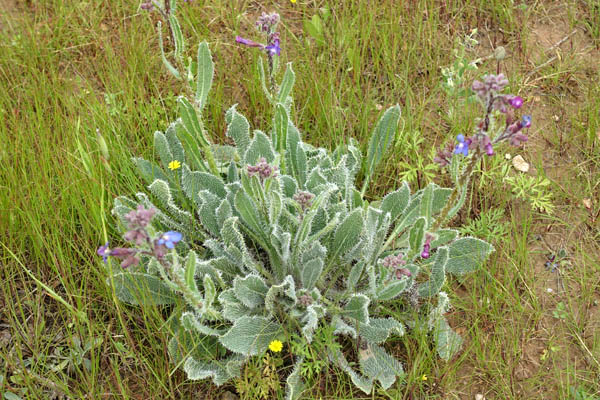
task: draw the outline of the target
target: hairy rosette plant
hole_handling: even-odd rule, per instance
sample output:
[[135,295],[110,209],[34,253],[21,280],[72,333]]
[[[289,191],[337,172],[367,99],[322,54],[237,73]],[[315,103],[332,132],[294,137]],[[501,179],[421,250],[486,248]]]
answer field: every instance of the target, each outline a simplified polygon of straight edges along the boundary
[[[455,168],[457,187],[450,189],[432,184],[412,194],[406,182],[379,201],[369,201],[363,196],[371,177],[395,137],[400,114],[399,105],[388,108],[374,128],[365,158],[354,139],[332,151],[305,144],[291,117],[291,92],[296,77],[289,63],[280,83],[262,81],[274,108],[273,123],[267,134],[257,129],[252,133],[247,119],[232,106],[226,113],[227,133],[234,146],[218,146],[211,143],[201,116],[212,84],[214,66],[207,43],[200,44],[196,63],[185,67],[182,57],[167,69],[190,85],[190,94],[178,98],[179,117],[166,131],[153,134],[158,163],[134,158],[142,178],[147,182],[148,193],[137,193],[136,198],[118,197],[112,210],[125,229],[124,239],[133,245],[128,248],[101,247],[97,254],[120,258],[124,268],[108,278],[120,300],[133,305],[146,304],[171,305],[173,332],[168,351],[173,362],[193,380],[211,378],[218,386],[239,375],[248,358],[285,348],[293,336],[311,344],[319,327],[328,326],[344,343],[355,342],[355,346],[332,347],[327,358],[348,374],[355,385],[368,394],[377,380],[383,388],[389,388],[403,372],[402,364],[383,346],[390,335],[402,336],[413,321],[396,319],[383,313],[383,304],[396,303],[411,307],[428,304],[428,329],[432,332],[439,356],[448,361],[460,348],[461,338],[450,327],[444,316],[450,306],[447,294],[442,291],[447,274],[461,275],[476,270],[493,250],[487,242],[471,237],[460,237],[458,231],[441,227],[460,209],[466,188],[463,177],[469,168]],[[287,379],[287,399],[297,399],[304,390],[299,368],[305,359],[292,356],[287,360],[295,364]],[[270,37],[265,46],[238,37],[238,42],[262,48],[273,58],[281,51],[278,33],[259,25]],[[180,50],[184,43],[174,13],[166,14]],[[354,350],[357,363],[351,363],[347,357]],[[358,177],[364,184],[360,190],[354,185]],[[263,17],[263,21],[279,21]]]

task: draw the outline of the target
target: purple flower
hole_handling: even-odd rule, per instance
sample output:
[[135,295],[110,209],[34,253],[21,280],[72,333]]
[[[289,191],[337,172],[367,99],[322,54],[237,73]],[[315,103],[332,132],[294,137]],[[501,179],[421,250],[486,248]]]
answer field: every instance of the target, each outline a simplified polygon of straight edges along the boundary
[[426,238],[421,255],[422,258],[426,259],[430,257],[431,240],[432,241],[433,240],[433,236],[430,234],[426,234]]
[[137,256],[137,250],[128,248],[116,248],[111,250],[109,255],[116,257],[122,260],[121,267],[128,268],[129,266],[138,264],[140,260]]
[[509,141],[511,145],[516,146],[520,146],[522,143],[527,141],[528,137],[522,133],[518,132],[510,136],[510,137]]
[[146,1],[148,2],[143,2],[140,6],[141,9],[148,11],[152,11],[154,7],[154,6],[151,1]]
[[295,194],[294,193],[293,199],[300,205],[303,212],[311,206],[314,196],[311,192],[300,191]]
[[[480,151],[484,151],[488,156],[490,156],[494,154],[493,146],[489,136],[488,136],[484,134],[476,134],[473,138],[470,144],[474,147],[479,147]],[[469,139],[467,139],[468,143]]]
[[134,243],[138,246],[140,246],[144,244],[147,240],[148,239],[148,235],[145,229],[133,229],[128,231],[123,235],[124,239],[130,242]]
[[104,245],[98,248],[97,253],[98,255],[102,256],[103,262],[106,263],[107,263],[107,259],[110,254],[109,247],[109,242],[106,242]]
[[126,214],[124,217],[128,224],[129,229],[134,229],[143,228],[147,226],[157,211],[153,208],[147,209],[142,205],[138,205],[136,210],[133,210]]
[[268,14],[263,12],[261,16],[257,19],[256,24],[256,28],[260,31],[266,33],[272,32],[280,21],[280,17],[278,13],[272,13]]
[[265,49],[271,56],[275,55],[280,56],[281,50],[280,45],[280,41],[279,39],[275,39],[272,44],[267,45],[265,48]]
[[395,273],[397,279],[401,279],[404,276],[410,277],[413,274],[406,268],[399,268],[401,269],[396,269]]
[[528,128],[531,126],[532,118],[532,117],[528,115],[524,115],[522,118],[522,122],[521,123],[524,128]]
[[182,238],[182,234],[178,232],[174,231],[167,231],[169,232],[165,232],[157,241],[157,244],[166,246],[169,249],[173,249],[176,243],[178,243]]
[[261,182],[268,178],[277,176],[277,166],[272,167],[269,165],[264,157],[261,157],[259,161],[255,166],[249,165],[247,168],[248,176],[251,177],[255,175],[259,176]]
[[400,253],[401,254],[395,255],[397,256],[391,255],[390,255],[384,258],[382,262],[382,265],[389,268],[397,268],[397,267],[406,265],[406,260],[404,260],[404,255]]
[[253,41],[249,39],[242,38],[241,36],[236,36],[236,42],[250,47],[258,47],[262,48],[266,47],[264,45]]
[[524,102],[522,98],[519,96],[515,96],[510,98],[509,98],[508,102],[513,108],[517,109],[521,108]]
[[464,156],[468,156],[469,142],[470,141],[465,140],[465,139],[464,135],[460,134],[458,135],[457,136],[457,141],[459,142],[455,147],[454,154],[463,154]]

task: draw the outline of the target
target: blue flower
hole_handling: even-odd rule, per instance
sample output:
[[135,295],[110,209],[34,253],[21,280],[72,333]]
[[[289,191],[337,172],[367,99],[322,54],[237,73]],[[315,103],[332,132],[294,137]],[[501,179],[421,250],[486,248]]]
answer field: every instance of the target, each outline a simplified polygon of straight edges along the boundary
[[460,135],[457,135],[457,141],[459,142],[455,147],[454,154],[462,154],[465,156],[469,155],[468,154],[469,142],[465,140],[464,136],[462,134],[458,134]]
[[270,55],[275,55],[280,56],[281,51],[279,38],[273,41],[273,43],[266,46],[265,49]]
[[532,117],[528,115],[524,115],[522,118],[522,122],[521,123],[524,128],[528,128],[531,126],[532,118]]
[[108,249],[109,242],[106,242],[104,245],[98,248],[97,253],[98,255],[102,256],[104,264],[105,263],[107,262],[107,258],[110,254],[109,247]]
[[174,248],[175,244],[182,240],[182,234],[178,232],[174,231],[169,231],[167,232],[166,232],[158,239],[157,244],[166,246],[167,248],[172,249]]

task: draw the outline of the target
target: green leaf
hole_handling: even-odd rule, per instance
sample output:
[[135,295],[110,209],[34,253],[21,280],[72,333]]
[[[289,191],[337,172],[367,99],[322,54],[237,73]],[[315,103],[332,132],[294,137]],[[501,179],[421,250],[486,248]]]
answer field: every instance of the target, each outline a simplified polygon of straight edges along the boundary
[[366,349],[360,349],[358,357],[362,372],[373,381],[377,378],[384,390],[390,388],[395,381],[397,376],[402,376],[404,373],[401,363],[392,356],[386,353],[384,349],[374,344],[369,343]]
[[286,380],[286,400],[299,400],[304,390],[304,383],[301,376],[301,366],[304,361],[304,357],[298,357],[294,363],[294,367],[291,373]]
[[227,193],[226,191],[224,182],[218,177],[209,173],[197,171],[191,172],[187,166],[184,166],[182,173],[182,183],[183,189],[187,197],[197,203],[199,199],[198,195],[201,190],[206,190],[217,196],[220,199],[224,199]]
[[420,214],[421,216],[425,217],[426,221],[425,227],[431,226],[431,222],[433,210],[434,188],[434,184],[429,184],[424,190],[421,200],[420,209],[421,207]]
[[350,366],[348,362],[342,352],[336,348],[328,349],[328,356],[331,362],[337,365],[350,376],[352,383],[362,391],[367,394],[371,393],[373,385],[373,380],[365,377],[353,370]]
[[207,361],[199,361],[192,357],[187,358],[183,368],[190,380],[199,380],[208,378],[212,378],[214,384],[219,386],[225,383],[235,377],[239,377],[241,373],[241,368],[246,359],[245,357],[238,355],[232,355],[223,360]]
[[257,206],[243,190],[239,190],[235,196],[235,208],[239,213],[242,220],[246,226],[250,229],[257,235],[264,239],[267,233],[263,227],[263,224],[257,210]]
[[453,241],[458,235],[458,231],[453,229],[441,229],[435,232],[437,238],[431,242],[431,248],[434,249],[443,245],[445,245]]
[[275,313],[276,304],[284,306],[286,310],[296,305],[297,301],[294,278],[290,275],[287,275],[280,284],[272,285],[269,289],[265,298],[265,307],[270,313]]
[[333,242],[330,251],[333,257],[337,257],[338,255],[343,254],[355,246],[359,242],[361,233],[363,229],[363,224],[362,209],[356,209],[346,216],[346,217],[338,227],[334,235]]
[[250,145],[250,141],[249,131],[250,127],[248,121],[242,114],[238,113],[235,104],[226,113],[226,118],[227,127],[226,136],[234,140],[236,147],[237,147],[240,158],[244,159],[247,150]]
[[[274,146],[279,153],[283,155],[285,147],[287,144],[287,135],[289,124],[289,119],[288,114],[284,106],[278,103],[276,106],[274,120],[274,134],[273,138]],[[288,151],[290,150],[288,147]]]
[[280,87],[279,92],[278,102],[283,104],[291,93],[295,80],[295,74],[292,68],[292,64],[290,61],[287,65]]
[[162,169],[157,165],[141,158],[133,158],[132,161],[136,166],[139,173],[146,182],[147,184],[151,184],[156,179],[160,179],[164,181],[169,181],[169,179]]
[[439,293],[445,281],[446,266],[448,261],[448,247],[439,247],[437,250],[435,259],[431,271],[429,280],[419,285],[418,290],[419,297],[431,297]]
[[175,48],[175,57],[180,57],[185,51],[185,43],[181,29],[178,21],[174,13],[169,14],[169,20],[171,29],[173,36]]
[[388,211],[391,215],[391,223],[395,222],[395,220],[401,216],[403,212],[406,208],[410,200],[410,189],[407,183],[403,181],[402,187],[394,192],[390,193],[383,198],[381,205],[381,209],[384,214],[379,218],[383,219],[383,217]]
[[343,315],[346,317],[355,319],[360,322],[367,324],[369,324],[369,317],[368,308],[370,301],[368,297],[362,294],[357,294],[352,296],[343,309]]
[[473,271],[480,267],[494,249],[492,245],[482,240],[470,237],[466,237],[457,240],[450,244],[449,249],[449,256],[446,269],[449,273],[460,275]]
[[196,96],[196,101],[199,111],[201,112],[207,103],[208,95],[211,88],[214,75],[214,65],[209,47],[206,41],[199,44],[197,59],[198,68]]
[[157,28],[159,36],[159,44],[163,63],[169,72],[178,79],[181,79],[180,73],[177,70],[168,60],[166,57],[164,50],[163,40],[162,33],[162,23],[159,21],[157,24]]
[[181,118],[182,124],[185,130],[190,137],[198,141],[203,146],[209,146],[210,144],[204,134],[201,123],[196,110],[190,102],[183,96],[179,96],[177,100],[179,114]]
[[238,319],[227,333],[220,338],[220,342],[230,351],[250,356],[262,354],[268,347],[271,341],[282,338],[283,330],[279,324],[267,318],[258,316],[245,316]]
[[[155,276],[143,273],[135,272],[124,272],[113,275],[112,280],[117,298],[126,303],[133,305],[145,305],[143,306],[172,304],[176,303],[178,296],[170,290],[168,286]],[[110,284],[112,278],[107,278],[107,283]]]
[[323,260],[319,258],[315,258],[305,263],[301,269],[301,279],[303,287],[308,290],[312,289],[315,285],[321,274],[323,270]]
[[459,334],[458,334],[452,330],[445,318],[438,319],[435,325],[434,332],[434,336],[436,344],[436,348],[439,356],[446,361],[449,361],[460,349],[463,341]]
[[397,297],[406,289],[409,279],[405,278],[398,280],[394,279],[394,277],[392,281],[384,285],[378,286],[376,296],[377,300],[382,301],[387,301]]
[[360,324],[359,329],[359,335],[369,342],[378,344],[386,341],[390,335],[394,334],[398,336],[403,336],[405,332],[404,326],[392,317],[386,318],[371,318],[369,324]]
[[197,259],[195,251],[189,251],[185,264],[185,280],[188,287],[194,292],[198,291],[195,279],[196,265],[196,261]]
[[254,137],[245,155],[245,160],[247,164],[253,165],[257,163],[261,157],[264,157],[268,163],[272,163],[275,157],[271,142],[267,136],[263,132],[256,130],[258,131],[254,131]]
[[368,149],[365,176],[366,183],[371,177],[386,151],[393,143],[400,115],[400,109],[399,104],[395,106],[391,107],[386,111],[377,124],[371,137]]
[[210,308],[214,302],[217,295],[216,291],[216,287],[210,275],[206,273],[203,278],[204,295],[205,301],[205,305],[204,303],[205,308]]
[[265,298],[268,291],[268,288],[263,279],[256,275],[249,275],[245,277],[238,276],[234,279],[233,286],[236,298],[249,308],[254,308],[264,304]]
[[418,254],[421,250],[424,244],[425,231],[426,219],[425,217],[419,217],[416,221],[410,231],[409,238],[410,250],[410,254],[413,255]]

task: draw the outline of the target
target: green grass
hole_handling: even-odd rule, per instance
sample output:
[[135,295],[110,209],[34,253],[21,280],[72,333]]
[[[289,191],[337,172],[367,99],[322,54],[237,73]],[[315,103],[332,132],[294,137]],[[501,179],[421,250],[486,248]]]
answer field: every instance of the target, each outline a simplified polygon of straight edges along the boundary
[[[538,2],[459,0],[441,2],[333,1],[264,2],[263,6],[244,0],[197,0],[183,10],[182,27],[192,43],[208,40],[218,69],[206,116],[214,141],[224,141],[224,111],[236,102],[254,127],[269,127],[272,113],[258,82],[255,67],[257,54],[232,42],[236,34],[253,36],[253,18],[263,10],[279,10],[284,20],[282,62],[293,61],[296,74],[294,117],[308,143],[332,147],[352,136],[365,145],[381,105],[402,104],[403,118],[399,140],[375,178],[371,197],[397,186],[405,164],[428,166],[431,148],[472,127],[472,109],[449,119],[439,71],[453,62],[454,40],[479,27],[480,46],[467,54],[473,59],[491,54],[493,44],[506,46],[510,56],[500,64],[534,116],[532,138],[523,151],[506,149],[531,161],[533,173],[550,178],[555,214],[549,215],[531,210],[526,200],[514,199],[499,177],[491,173],[492,181],[481,186],[474,182],[469,205],[454,222],[457,226],[477,218],[480,213],[499,208],[509,233],[495,242],[497,250],[483,270],[447,285],[455,306],[449,321],[466,338],[462,353],[448,363],[438,360],[426,334],[414,332],[389,344],[402,359],[407,373],[404,384],[364,397],[339,370],[326,370],[314,383],[312,398],[472,398],[478,392],[490,399],[569,398],[571,386],[593,393],[600,378],[600,119],[598,7],[594,1]],[[136,309],[117,302],[105,280],[107,274],[94,252],[98,245],[117,236],[109,212],[114,197],[143,189],[130,164],[131,155],[152,158],[152,133],[174,119],[175,97],[183,88],[164,71],[159,55],[153,17],[138,12],[136,3],[116,0],[106,3],[47,0],[6,7],[0,19],[0,116],[0,161],[0,393],[14,393],[29,399],[49,398],[52,393],[63,393],[69,398],[217,398],[223,389],[204,383],[190,382],[170,365],[166,351],[168,334],[160,308]],[[546,253],[564,247],[572,265],[561,270],[564,289],[543,266]],[[558,31],[556,42],[576,28],[581,31],[557,50],[543,53],[537,40],[540,26]],[[306,34],[303,24],[325,6],[331,11],[323,26],[323,44]],[[81,355],[89,360],[89,367],[78,361],[74,338],[102,341]],[[97,128],[108,143],[110,159],[102,161],[96,140]],[[497,70],[495,62],[486,61],[469,79]],[[552,315],[557,303],[564,302],[568,317],[559,320]],[[431,178],[418,171],[411,183],[414,190]],[[420,153],[407,144],[421,134]],[[591,212],[582,205],[583,198],[592,200]],[[546,65],[541,65],[558,53],[558,58]],[[433,180],[448,183],[442,175]]]

